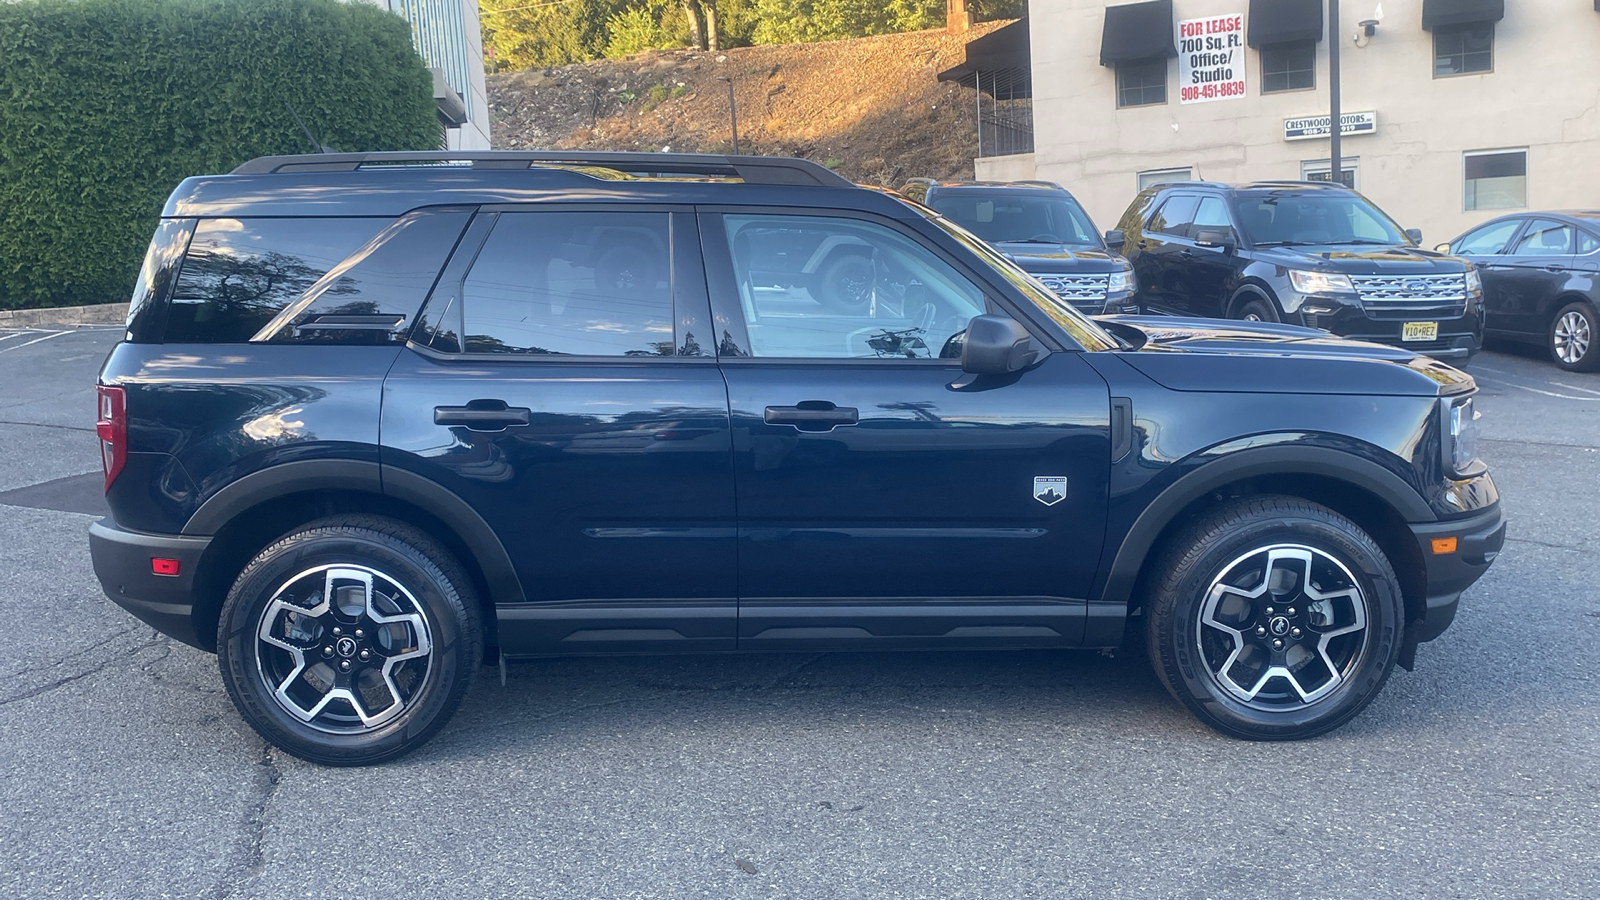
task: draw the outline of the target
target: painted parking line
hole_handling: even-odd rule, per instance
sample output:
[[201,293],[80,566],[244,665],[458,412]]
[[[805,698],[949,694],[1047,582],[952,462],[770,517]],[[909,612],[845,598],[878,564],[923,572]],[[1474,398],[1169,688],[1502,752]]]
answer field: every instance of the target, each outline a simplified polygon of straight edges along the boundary
[[0,349],[0,353],[5,353],[10,352],[67,334],[76,333],[73,331],[60,331],[46,333],[41,336],[25,342]]

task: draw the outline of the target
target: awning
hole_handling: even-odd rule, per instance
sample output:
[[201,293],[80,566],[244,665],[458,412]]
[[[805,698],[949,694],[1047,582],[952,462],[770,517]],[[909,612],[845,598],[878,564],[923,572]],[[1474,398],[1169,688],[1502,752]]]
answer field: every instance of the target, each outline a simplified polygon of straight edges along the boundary
[[1322,0],[1250,0],[1247,24],[1247,43],[1254,48],[1272,44],[1309,41],[1322,41],[1324,28],[1324,12]]
[[1422,25],[1425,30],[1432,30],[1436,27],[1499,21],[1504,17],[1504,0],[1423,0]]
[[1112,66],[1119,62],[1176,57],[1172,0],[1149,0],[1142,2],[1106,7],[1100,58],[1102,66]]
[[973,79],[974,73],[1017,69],[1030,70],[1030,36],[1027,18],[1022,18],[965,44],[965,63],[938,73],[937,80],[966,83]]

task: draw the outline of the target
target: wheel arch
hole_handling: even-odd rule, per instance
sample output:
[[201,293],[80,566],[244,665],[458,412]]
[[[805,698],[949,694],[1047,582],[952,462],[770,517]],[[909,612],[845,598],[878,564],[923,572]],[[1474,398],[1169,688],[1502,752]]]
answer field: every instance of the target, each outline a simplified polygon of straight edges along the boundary
[[331,515],[357,513],[384,515],[420,528],[451,551],[471,577],[479,597],[487,649],[497,648],[495,604],[522,601],[523,593],[508,553],[486,521],[454,493],[419,475],[372,462],[345,460],[308,460],[280,464],[239,479],[208,499],[191,518],[183,533],[213,536],[196,572],[192,617],[197,637],[206,650],[213,650],[220,609],[234,578],[260,549],[302,524]]
[[1230,319],[1237,319],[1239,308],[1251,299],[1258,299],[1270,304],[1277,313],[1280,319],[1286,314],[1282,305],[1267,286],[1247,276],[1234,290],[1227,303],[1226,314]]
[[1238,451],[1203,465],[1181,477],[1144,509],[1120,544],[1101,590],[1100,601],[1122,605],[1131,613],[1139,609],[1151,577],[1146,563],[1159,557],[1165,545],[1190,522],[1219,501],[1269,494],[1295,497],[1323,505],[1350,519],[1368,533],[1389,557],[1402,584],[1408,623],[1421,617],[1426,593],[1425,571],[1420,549],[1406,524],[1438,520],[1423,498],[1399,477],[1375,463],[1345,452],[1319,447],[1265,447]]

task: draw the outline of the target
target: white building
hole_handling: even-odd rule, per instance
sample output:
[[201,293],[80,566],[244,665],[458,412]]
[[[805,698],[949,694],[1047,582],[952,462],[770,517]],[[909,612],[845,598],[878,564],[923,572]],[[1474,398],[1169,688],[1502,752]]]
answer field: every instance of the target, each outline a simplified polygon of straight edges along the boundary
[[1339,34],[1327,35],[1326,0],[1153,0],[1128,4],[1097,0],[1032,0],[1029,16],[1033,152],[978,158],[979,178],[1059,180],[1076,194],[1103,227],[1111,228],[1139,188],[1151,182],[1194,178],[1218,181],[1327,178],[1330,160],[1326,118],[1329,110],[1328,41],[1340,41],[1345,178],[1408,227],[1421,227],[1430,246],[1510,208],[1600,208],[1600,0],[1341,0]]
[[410,24],[415,47],[432,71],[434,78],[434,95],[446,136],[446,149],[490,149],[490,128],[477,0],[365,0],[400,15]]

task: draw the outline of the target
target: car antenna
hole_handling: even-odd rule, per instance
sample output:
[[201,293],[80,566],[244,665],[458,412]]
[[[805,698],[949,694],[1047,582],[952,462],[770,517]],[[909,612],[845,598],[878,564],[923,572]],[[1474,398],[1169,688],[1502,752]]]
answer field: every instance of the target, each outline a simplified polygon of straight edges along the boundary
[[286,102],[285,107],[290,113],[296,123],[311,143],[318,153],[333,153],[338,152],[334,149],[320,143],[304,123],[290,104]]

